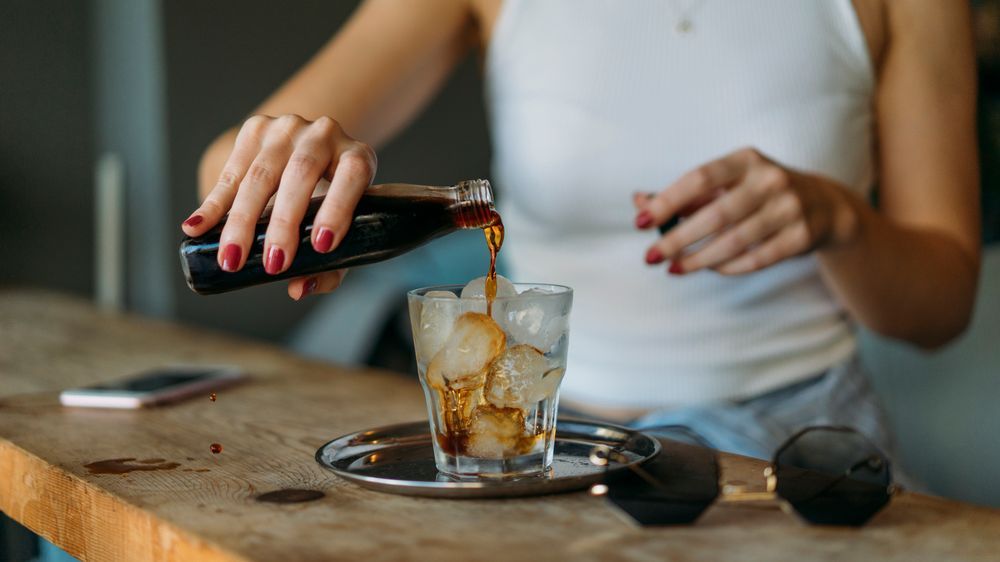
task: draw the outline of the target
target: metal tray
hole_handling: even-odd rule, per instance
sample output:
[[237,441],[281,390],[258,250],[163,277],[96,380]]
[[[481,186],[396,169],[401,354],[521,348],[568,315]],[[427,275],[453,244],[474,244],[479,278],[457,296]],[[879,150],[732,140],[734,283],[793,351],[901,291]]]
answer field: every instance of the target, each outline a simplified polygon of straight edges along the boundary
[[626,463],[611,462],[608,471],[624,470],[627,466],[645,462],[660,452],[660,445],[657,440],[631,429],[597,422],[560,418],[558,422],[552,470],[548,474],[514,479],[459,480],[438,472],[435,466],[429,424],[425,421],[394,425],[348,434],[328,442],[317,450],[315,457],[319,464],[345,479],[374,490],[406,495],[445,498],[490,498],[541,495],[579,490],[601,481],[605,468],[593,465],[588,458],[594,446],[603,445],[616,449],[630,460]]

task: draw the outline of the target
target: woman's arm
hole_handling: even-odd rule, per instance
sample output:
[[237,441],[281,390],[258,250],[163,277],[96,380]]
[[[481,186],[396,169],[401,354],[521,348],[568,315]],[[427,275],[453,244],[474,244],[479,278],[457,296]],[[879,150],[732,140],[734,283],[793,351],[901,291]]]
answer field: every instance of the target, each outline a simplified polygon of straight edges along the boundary
[[878,212],[855,198],[845,198],[857,218],[851,242],[818,252],[826,279],[854,316],[875,331],[929,348],[942,345],[960,334],[969,323],[975,297],[980,261],[979,177],[975,131],[975,69],[969,3],[931,0],[894,0],[886,2],[889,33],[877,94],[878,141],[880,161]]
[[[752,149],[742,150],[697,168],[651,199],[636,197],[638,228],[649,228],[681,213],[692,217],[664,235],[646,254],[648,264],[671,260],[670,273],[681,274],[709,267],[723,274],[745,274],[815,249],[824,278],[854,317],[875,331],[928,348],[940,346],[957,336],[968,325],[974,301],[980,254],[978,170],[974,130],[975,81],[969,4],[931,0],[894,0],[886,3],[890,38],[882,57],[877,98],[880,202],[877,211],[843,185],[823,177],[786,168]],[[693,242],[715,235],[697,251],[685,252]]]
[[[272,275],[282,273],[293,260],[298,246],[298,229],[317,182],[324,177],[332,183],[315,218],[311,244],[316,251],[326,253],[336,248],[348,229],[354,207],[375,174],[375,155],[367,143],[379,145],[401,129],[429,100],[474,41],[473,12],[465,0],[366,0],[338,34],[255,112],[239,129],[233,129],[220,136],[204,154],[198,174],[202,204],[181,226],[188,236],[199,236],[229,215],[221,235],[218,263],[224,271],[237,271],[243,266],[257,220],[272,197],[274,204],[265,240],[265,270]],[[289,282],[289,295],[297,299],[308,293],[334,290],[344,276],[341,270]]]

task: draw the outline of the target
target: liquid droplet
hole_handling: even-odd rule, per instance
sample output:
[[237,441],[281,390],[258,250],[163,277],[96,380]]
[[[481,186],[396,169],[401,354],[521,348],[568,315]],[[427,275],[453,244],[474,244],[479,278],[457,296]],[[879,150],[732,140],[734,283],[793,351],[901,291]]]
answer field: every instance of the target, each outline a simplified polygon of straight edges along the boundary
[[214,454],[218,454],[222,452],[223,448],[221,444],[217,443],[212,443],[210,447],[211,452]]

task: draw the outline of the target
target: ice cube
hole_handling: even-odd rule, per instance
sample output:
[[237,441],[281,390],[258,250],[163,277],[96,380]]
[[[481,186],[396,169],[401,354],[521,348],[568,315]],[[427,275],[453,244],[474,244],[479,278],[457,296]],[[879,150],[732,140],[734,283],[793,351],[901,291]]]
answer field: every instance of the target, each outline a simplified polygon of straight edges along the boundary
[[[464,310],[485,313],[486,309],[485,294],[485,287],[486,277],[484,276],[472,280],[465,286],[461,292],[461,299],[463,300]],[[496,297],[512,297],[518,294],[513,284],[506,278],[497,274],[497,286]]]
[[[451,291],[429,291],[425,296],[419,311],[419,323],[415,325],[414,336],[415,352],[418,363],[425,364],[436,355],[452,332],[455,320],[462,311],[458,297]],[[416,315],[417,311],[411,309],[411,315]]]
[[469,428],[467,452],[472,456],[481,458],[498,459],[517,453],[517,448],[521,437],[524,432],[524,420],[519,411],[508,409],[499,409],[481,405],[476,411],[475,416]]
[[539,350],[531,346],[522,344],[513,346],[504,351],[491,365],[486,379],[485,398],[489,403],[499,408],[515,408],[526,410],[539,401],[539,387],[549,367],[546,358]]
[[504,349],[507,337],[494,320],[484,314],[473,312],[465,312],[456,319],[451,333],[440,350],[434,355],[427,369],[427,381],[433,387],[440,388],[465,389],[483,386],[489,366]]
[[523,292],[518,296],[523,298],[511,299],[504,302],[498,315],[502,326],[514,343],[531,345],[545,353],[555,346],[567,330],[567,316],[564,314],[558,299],[530,298],[550,293],[537,289],[530,289]]

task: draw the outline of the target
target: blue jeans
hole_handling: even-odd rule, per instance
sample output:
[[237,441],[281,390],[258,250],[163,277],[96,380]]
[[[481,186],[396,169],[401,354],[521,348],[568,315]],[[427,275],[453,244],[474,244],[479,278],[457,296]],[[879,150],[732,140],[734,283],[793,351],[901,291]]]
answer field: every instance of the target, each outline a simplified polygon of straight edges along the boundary
[[682,425],[694,430],[718,450],[769,460],[778,447],[790,436],[804,427],[818,425],[839,425],[851,427],[865,435],[890,458],[895,481],[910,489],[919,486],[900,469],[891,433],[881,406],[857,357],[853,357],[815,377],[744,400],[718,402],[701,406],[652,412],[628,424],[639,429],[663,425]]

